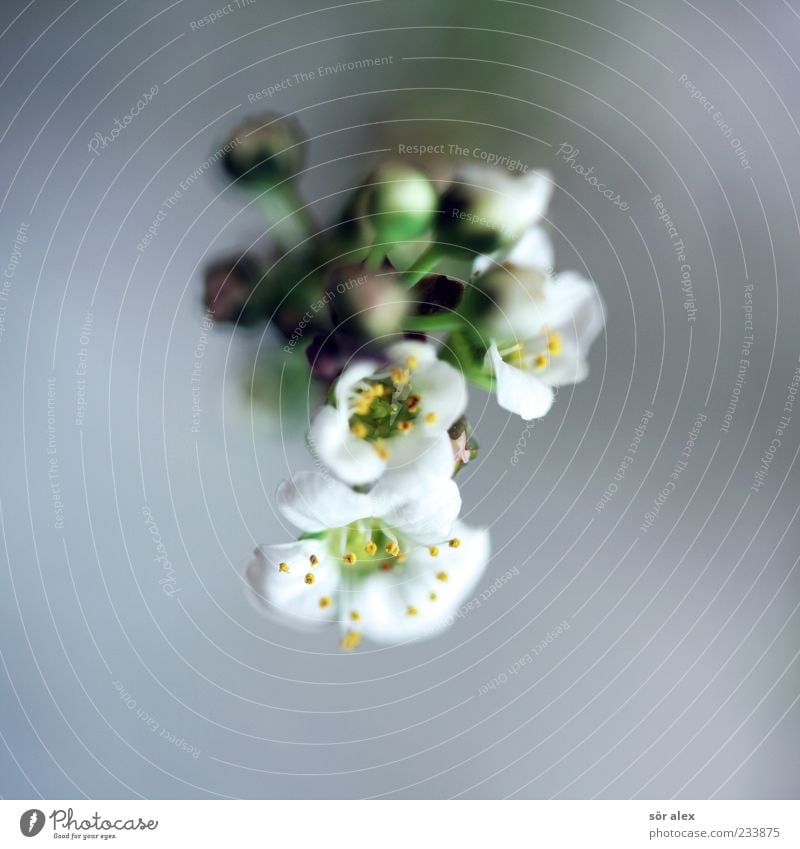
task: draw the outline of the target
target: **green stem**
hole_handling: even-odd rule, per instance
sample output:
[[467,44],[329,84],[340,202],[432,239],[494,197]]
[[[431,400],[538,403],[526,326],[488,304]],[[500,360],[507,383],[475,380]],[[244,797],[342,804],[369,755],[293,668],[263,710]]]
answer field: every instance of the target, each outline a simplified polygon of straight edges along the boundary
[[380,268],[386,255],[393,245],[384,243],[379,243],[376,241],[371,248],[369,253],[364,262],[367,268],[371,268],[375,269]]
[[292,181],[280,185],[270,188],[258,196],[258,204],[272,228],[272,233],[277,242],[292,248],[314,235],[316,226],[309,212],[298,195]]
[[405,272],[402,279],[405,285],[409,288],[413,287],[419,280],[435,268],[444,256],[446,252],[440,244],[435,242],[431,244],[415,262],[413,267]]
[[449,331],[462,329],[464,325],[464,319],[458,313],[452,312],[443,312],[434,314],[418,316],[409,316],[404,322],[404,327],[409,330],[422,331]]

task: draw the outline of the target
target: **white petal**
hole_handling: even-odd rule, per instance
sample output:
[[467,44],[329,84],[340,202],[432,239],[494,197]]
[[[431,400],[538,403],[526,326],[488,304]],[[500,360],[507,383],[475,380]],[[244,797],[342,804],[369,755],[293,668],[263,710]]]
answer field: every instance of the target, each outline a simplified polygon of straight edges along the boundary
[[299,472],[289,480],[282,482],[278,488],[276,498],[278,508],[287,519],[303,531],[316,532],[344,526],[354,521],[371,515],[372,501],[369,495],[355,492],[347,485],[321,472]]
[[383,474],[402,474],[419,481],[440,477],[451,478],[454,471],[454,459],[446,431],[442,429],[430,435],[425,434],[421,426],[409,434],[392,437],[386,444],[391,452],[387,465],[387,471]]
[[527,173],[521,178],[524,186],[523,192],[527,202],[527,209],[532,225],[544,216],[553,194],[554,184],[552,175],[549,171],[537,169]]
[[503,263],[511,263],[516,267],[536,270],[551,273],[554,265],[554,253],[552,243],[548,234],[541,226],[535,225],[528,229],[516,243],[510,247],[492,255],[479,255],[473,263],[472,272],[474,276],[478,276]]
[[369,361],[357,361],[344,370],[337,380],[334,392],[339,413],[344,419],[346,423],[349,419],[350,414],[348,403],[356,385],[363,379],[372,375],[378,367],[376,363]]
[[528,229],[519,241],[507,253],[506,260],[516,266],[523,268],[528,268],[551,273],[554,265],[554,253],[552,243],[546,231],[541,226],[535,226]]
[[412,340],[406,340],[393,344],[387,350],[387,355],[391,361],[403,365],[408,357],[414,357],[420,367],[436,362],[437,358],[436,348],[432,345],[428,343]]
[[[286,617],[291,624],[301,627],[318,626],[330,621],[336,615],[334,602],[339,584],[339,571],[337,565],[325,551],[321,542],[316,540],[302,540],[290,544],[257,547],[246,569],[246,577],[256,603],[263,612]],[[331,598],[331,605],[320,607],[319,600],[325,596]],[[312,568],[310,561],[312,554],[318,558],[318,564]],[[313,584],[306,583],[307,574],[313,575]],[[285,563],[290,571],[281,571],[280,563]]]
[[494,342],[486,354],[490,360],[496,382],[497,403],[503,408],[527,420],[542,417],[550,410],[554,399],[554,394],[551,388],[538,377],[508,364],[503,361]]
[[[466,382],[462,374],[452,366],[438,359],[429,365],[418,369],[412,377],[412,391],[421,396],[420,414],[416,420],[416,426],[428,433],[436,432],[433,428],[446,431],[464,412],[468,401]],[[431,424],[425,423],[425,416],[431,413],[435,414],[436,420]]]
[[341,479],[351,485],[356,485],[369,483],[379,478],[386,466],[386,462],[380,458],[371,444],[352,435],[349,426],[349,419],[344,416],[341,409],[325,405],[314,417],[309,434],[310,447],[317,457]]
[[[404,472],[388,472],[370,493],[375,517],[383,519],[386,524],[405,536],[422,544],[432,544],[448,536],[461,509],[461,496],[457,485],[450,477],[421,478],[417,475]],[[450,473],[453,469],[452,452],[448,446],[450,453]]]
[[[361,603],[365,609],[360,629],[365,636],[379,643],[395,643],[424,638],[441,632],[454,622],[460,606],[467,599],[484,573],[489,559],[489,532],[484,529],[474,529],[457,522],[452,533],[461,540],[460,548],[452,549],[445,543],[439,547],[439,555],[433,558],[426,549],[410,554],[404,568],[395,571],[378,573],[369,577],[361,590]],[[440,580],[435,576],[443,571],[447,574],[447,580]],[[409,607],[416,611],[412,616],[409,612]],[[435,593],[435,600],[430,599],[431,593]]]
[[603,329],[605,322],[605,311],[602,299],[595,285],[575,272],[565,272],[558,275],[555,279],[555,285],[560,289],[566,289],[573,293],[574,301],[574,308],[569,322],[574,328],[577,342],[584,356],[588,353],[588,349],[595,339]]

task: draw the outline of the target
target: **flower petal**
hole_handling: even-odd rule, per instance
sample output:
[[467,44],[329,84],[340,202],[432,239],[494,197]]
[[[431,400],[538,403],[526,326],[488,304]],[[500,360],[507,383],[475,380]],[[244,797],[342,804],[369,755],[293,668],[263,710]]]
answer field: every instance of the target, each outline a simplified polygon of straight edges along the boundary
[[283,481],[278,488],[276,498],[278,508],[288,521],[304,531],[313,533],[333,528],[343,527],[352,522],[371,515],[372,501],[369,495],[353,491],[349,486],[321,472],[307,472],[298,472],[289,480]]
[[553,403],[554,395],[552,389],[537,376],[519,369],[504,362],[500,355],[496,344],[492,343],[487,354],[495,376],[497,401],[501,407],[527,420],[542,417],[549,411]]
[[[418,419],[419,427],[429,432],[432,428],[447,429],[464,413],[468,401],[466,381],[462,374],[452,366],[439,359],[429,365],[418,370],[413,377],[413,391],[421,396],[420,415]],[[426,417],[432,413],[435,419],[431,424],[426,422]]]
[[535,225],[528,229],[514,245],[493,255],[481,255],[475,258],[472,269],[472,275],[478,276],[502,263],[510,263],[517,267],[542,271],[551,272],[554,264],[554,253],[552,243],[548,234],[541,226]]
[[344,419],[345,423],[349,420],[350,412],[348,406],[350,397],[353,393],[356,385],[362,380],[373,374],[377,368],[377,364],[371,361],[364,360],[355,362],[343,371],[337,380],[334,392],[336,400],[337,408]]
[[[410,539],[424,545],[434,543],[448,536],[461,508],[461,496],[457,485],[450,477],[422,478],[413,473],[390,471],[382,478],[369,495],[375,516],[384,520],[386,524]],[[449,468],[451,475],[454,465],[448,438]]]
[[488,530],[471,528],[458,522],[452,532],[460,541],[459,548],[450,548],[445,542],[440,546],[438,557],[432,557],[426,548],[409,555],[404,569],[378,573],[368,578],[361,589],[361,603],[365,611],[360,631],[367,637],[378,643],[396,643],[425,638],[441,632],[454,622],[460,606],[473,590],[483,574],[488,563],[490,551]]
[[[335,615],[335,601],[339,583],[339,570],[318,540],[302,540],[290,544],[257,547],[246,568],[246,577],[256,603],[261,611],[286,617],[296,627],[318,626],[330,621]],[[317,557],[317,565],[311,566],[311,556]],[[321,599],[327,599],[328,603],[319,604]],[[312,575],[312,581],[307,580],[306,575]]]
[[387,351],[387,355],[391,361],[401,364],[404,364],[408,357],[412,357],[417,360],[418,367],[423,367],[437,361],[437,353],[435,347],[428,343],[412,340],[404,340],[388,347]]
[[314,417],[309,434],[310,447],[322,463],[329,467],[336,475],[348,484],[357,485],[369,483],[379,478],[386,466],[386,461],[380,457],[370,443],[356,438],[350,432],[348,420],[340,408],[324,406]]

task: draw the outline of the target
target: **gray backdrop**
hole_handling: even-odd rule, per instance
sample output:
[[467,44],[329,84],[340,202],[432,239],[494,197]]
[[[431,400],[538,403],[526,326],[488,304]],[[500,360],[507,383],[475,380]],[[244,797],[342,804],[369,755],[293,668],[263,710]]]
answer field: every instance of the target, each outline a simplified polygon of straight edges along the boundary
[[[2,267],[0,315],[2,470],[0,477],[0,793],[6,797],[795,797],[800,789],[798,681],[797,460],[800,428],[797,315],[800,5],[794,0],[558,3],[366,0],[329,6],[313,0],[243,0],[206,27],[195,23],[223,2],[9,1],[0,12]],[[241,566],[255,542],[290,540],[271,503],[276,484],[290,471],[310,466],[299,423],[250,404],[242,387],[258,351],[265,381],[274,336],[204,329],[199,269],[227,249],[267,244],[257,211],[207,164],[237,120],[266,107],[297,114],[314,140],[302,189],[327,222],[341,193],[397,144],[444,143],[489,151],[553,170],[559,185],[550,214],[560,268],[577,268],[597,281],[608,306],[607,334],[593,348],[588,382],[560,393],[552,414],[530,428],[475,390],[470,407],[483,450],[460,478],[468,520],[491,525],[494,555],[472,611],[436,640],[397,648],[339,652],[335,633],[299,634],[261,617],[245,598]],[[253,104],[248,97],[293,75],[369,57],[392,57],[371,70],[341,70],[285,87]],[[115,139],[90,150],[154,85],[159,90]],[[589,168],[620,200],[608,200],[573,167]],[[625,460],[642,418],[650,415],[631,463]],[[156,236],[138,248],[156,218]]]

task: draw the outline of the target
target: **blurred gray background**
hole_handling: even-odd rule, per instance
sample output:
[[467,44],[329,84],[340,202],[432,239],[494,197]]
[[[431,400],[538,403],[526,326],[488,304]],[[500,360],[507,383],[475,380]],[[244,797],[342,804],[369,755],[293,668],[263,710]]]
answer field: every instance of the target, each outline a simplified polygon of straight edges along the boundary
[[[800,401],[786,404],[798,365],[798,118],[800,114],[800,3],[783,0],[558,3],[370,0],[328,6],[313,0],[241,0],[209,26],[195,25],[224,2],[8,2],[0,13],[0,221],[0,332],[2,468],[0,475],[0,794],[6,797],[351,797],[796,798],[800,787],[797,529]],[[243,388],[255,355],[270,362],[271,332],[204,331],[200,298],[202,265],[230,249],[267,244],[257,210],[205,163],[238,120],[263,108],[295,113],[313,140],[302,188],[323,221],[331,221],[343,193],[398,144],[444,143],[496,152],[554,172],[558,185],[550,216],[559,268],[576,268],[596,281],[608,305],[607,335],[594,346],[588,382],[561,392],[552,413],[529,429],[476,390],[470,408],[483,450],[460,478],[468,520],[491,525],[494,555],[474,609],[435,641],[341,654],[334,630],[301,635],[261,617],[245,598],[241,566],[256,542],[290,540],[271,503],[278,481],[310,463],[299,426],[251,405]],[[251,104],[249,96],[296,74],[370,57],[392,57],[378,68],[327,73]],[[94,154],[88,147],[156,85],[159,91],[117,138]],[[592,168],[629,208],[612,203],[570,166]],[[686,462],[653,522],[645,518],[681,458]],[[617,475],[641,419],[651,414],[632,463]],[[654,196],[660,196],[686,252],[678,255]],[[518,663],[563,622],[570,624],[524,667]],[[161,209],[157,234],[143,250],[136,249]],[[681,457],[696,421],[704,416],[689,456]],[[202,408],[192,433],[192,401]]]

